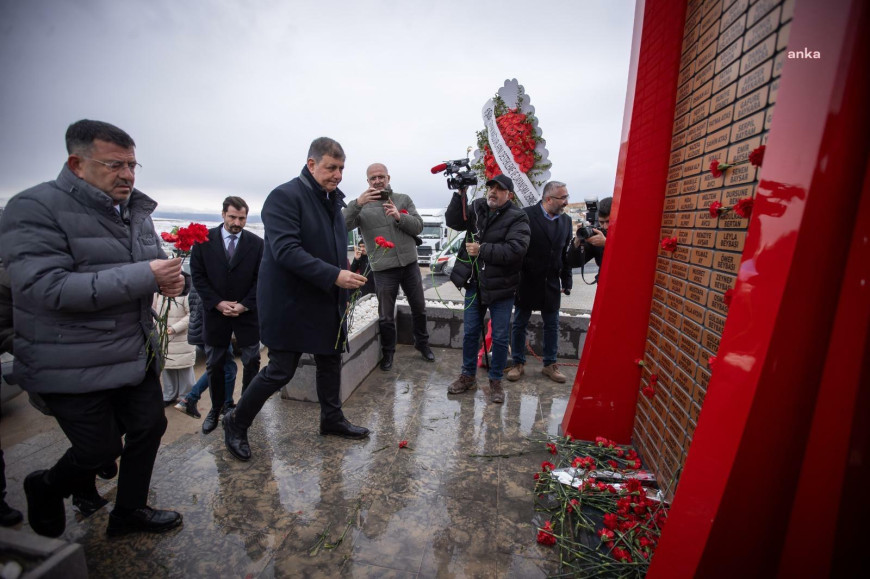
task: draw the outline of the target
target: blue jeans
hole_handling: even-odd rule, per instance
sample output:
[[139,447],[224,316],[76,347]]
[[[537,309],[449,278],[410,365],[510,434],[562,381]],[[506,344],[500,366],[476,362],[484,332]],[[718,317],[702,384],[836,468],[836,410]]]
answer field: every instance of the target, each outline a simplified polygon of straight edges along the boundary
[[[226,388],[225,389],[225,401],[228,405],[233,403],[233,395],[236,378],[238,370],[234,357],[232,346],[230,346],[227,355],[224,367]],[[208,373],[205,371],[195,384],[186,398],[195,402],[199,401],[203,393],[208,387]]]
[[[526,364],[526,330],[532,311],[515,307],[511,337],[511,347],[514,364]],[[558,347],[559,310],[547,313],[542,311],[541,315],[544,324],[543,337],[543,365],[547,366],[556,362]]]
[[477,356],[480,346],[484,316],[488,308],[492,321],[492,344],[491,349],[492,357],[489,372],[489,378],[495,380],[501,380],[507,359],[510,329],[510,318],[514,301],[512,297],[482,306],[477,298],[477,288],[466,289],[464,319],[463,356],[462,374],[475,377],[477,365]]

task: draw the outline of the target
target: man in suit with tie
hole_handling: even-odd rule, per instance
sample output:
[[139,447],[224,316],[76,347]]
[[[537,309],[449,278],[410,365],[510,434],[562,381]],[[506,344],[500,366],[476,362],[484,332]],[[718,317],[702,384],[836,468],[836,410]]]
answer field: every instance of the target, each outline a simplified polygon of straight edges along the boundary
[[242,388],[243,392],[260,369],[260,341],[256,296],[260,264],[263,254],[263,240],[255,234],[244,230],[249,209],[245,201],[239,197],[231,196],[224,200],[222,213],[223,225],[209,230],[209,242],[194,245],[190,263],[193,282],[204,306],[204,323],[203,332],[212,407],[202,425],[202,430],[206,435],[215,429],[224,406],[225,396],[224,366],[233,334],[237,342],[237,351],[241,353],[243,368]]

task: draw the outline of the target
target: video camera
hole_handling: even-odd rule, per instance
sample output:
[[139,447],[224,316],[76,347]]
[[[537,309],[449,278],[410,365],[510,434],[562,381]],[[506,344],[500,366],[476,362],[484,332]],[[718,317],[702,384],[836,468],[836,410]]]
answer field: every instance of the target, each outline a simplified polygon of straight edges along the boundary
[[471,169],[469,160],[467,159],[450,160],[437,165],[430,170],[433,175],[443,171],[447,178],[448,189],[457,190],[477,185],[477,174]]
[[[595,235],[595,231],[593,231],[593,227],[597,226],[598,212],[598,197],[584,199],[587,208],[586,221],[589,225],[579,227],[577,231],[577,236],[583,239],[586,239]],[[600,230],[602,234],[606,236],[606,230]]]

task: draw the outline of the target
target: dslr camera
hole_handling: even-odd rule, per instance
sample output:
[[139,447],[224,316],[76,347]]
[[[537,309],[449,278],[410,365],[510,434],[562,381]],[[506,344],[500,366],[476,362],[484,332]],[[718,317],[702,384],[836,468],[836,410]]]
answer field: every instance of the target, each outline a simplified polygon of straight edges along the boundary
[[[598,207],[598,197],[584,199],[587,208],[586,217],[586,221],[589,225],[579,227],[576,236],[584,240],[594,235],[593,226],[597,225]],[[602,234],[606,236],[606,231],[600,230]]]
[[433,173],[444,171],[447,178],[447,185],[449,190],[458,190],[477,185],[477,174],[471,169],[469,160],[467,159],[449,160],[431,169]]

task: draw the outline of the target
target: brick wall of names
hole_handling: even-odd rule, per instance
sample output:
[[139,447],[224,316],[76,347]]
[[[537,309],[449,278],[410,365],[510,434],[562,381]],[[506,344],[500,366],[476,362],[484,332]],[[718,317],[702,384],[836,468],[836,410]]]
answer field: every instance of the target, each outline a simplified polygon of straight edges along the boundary
[[689,0],[681,60],[665,205],[661,225],[661,238],[676,237],[679,245],[673,253],[659,249],[641,384],[647,384],[652,374],[658,375],[657,393],[652,399],[640,395],[633,439],[647,466],[655,472],[663,488],[677,479],[691,441],[712,374],[707,360],[717,352],[728,312],[724,294],[735,285],[749,221],[730,212],[712,218],[708,207],[716,200],[729,207],[744,198],[754,197],[760,169],[747,162],[736,165],[715,178],[709,169],[711,162],[740,163],[756,148],[765,143],[771,123],[791,22],[794,0]]

